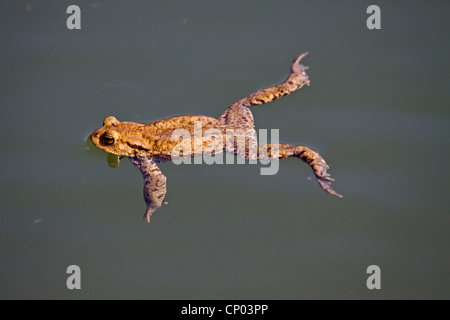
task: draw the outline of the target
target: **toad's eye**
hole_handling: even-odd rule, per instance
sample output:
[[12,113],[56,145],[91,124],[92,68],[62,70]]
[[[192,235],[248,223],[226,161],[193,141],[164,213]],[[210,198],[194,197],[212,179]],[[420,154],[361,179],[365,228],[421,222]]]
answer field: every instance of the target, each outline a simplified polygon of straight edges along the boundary
[[100,138],[100,143],[103,145],[110,145],[114,144],[115,141],[112,135],[108,133],[104,133]]

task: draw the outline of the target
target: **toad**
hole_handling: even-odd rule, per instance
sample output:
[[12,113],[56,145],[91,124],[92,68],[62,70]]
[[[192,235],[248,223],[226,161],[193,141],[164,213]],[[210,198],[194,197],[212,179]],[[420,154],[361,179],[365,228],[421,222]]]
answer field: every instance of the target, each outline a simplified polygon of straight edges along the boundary
[[[249,160],[266,159],[275,160],[293,157],[303,160],[310,166],[321,188],[331,195],[341,198],[330,186],[330,182],[334,181],[327,172],[328,166],[320,154],[308,147],[301,145],[291,145],[279,143],[259,146],[255,134],[254,120],[250,107],[270,102],[290,94],[306,85],[311,84],[305,70],[309,68],[299,63],[308,53],[306,52],[297,57],[292,64],[289,76],[281,84],[259,90],[231,104],[219,118],[197,115],[190,115],[176,116],[150,123],[122,122],[112,116],[107,117],[103,122],[103,126],[92,133],[90,139],[95,146],[102,150],[120,157],[128,157],[132,164],[140,170],[144,179],[144,197],[147,207],[144,218],[148,223],[152,214],[163,204],[166,193],[166,178],[157,165],[161,162],[175,159],[174,153],[177,157],[195,157],[206,153],[213,154],[227,152]],[[238,139],[226,137],[228,130],[237,131],[242,139]],[[189,133],[190,139],[186,139],[174,134],[177,130]],[[196,124],[200,124],[202,135],[194,134]],[[212,130],[216,133],[207,135],[203,134]],[[223,135],[223,139],[216,139],[219,135]]]

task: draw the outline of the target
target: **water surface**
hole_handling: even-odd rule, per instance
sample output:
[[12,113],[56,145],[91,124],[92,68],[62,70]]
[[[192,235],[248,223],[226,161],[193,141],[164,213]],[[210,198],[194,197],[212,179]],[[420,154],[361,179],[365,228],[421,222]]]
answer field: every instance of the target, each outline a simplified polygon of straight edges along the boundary
[[[2,112],[1,119],[0,298],[12,298],[273,299],[331,298],[450,298],[449,255],[449,109],[448,14],[450,6],[438,1],[378,1],[382,14],[382,30],[367,30],[366,25],[368,1],[302,1],[178,2],[176,8],[161,1],[108,2],[81,2],[82,29],[71,31],[66,28],[66,1],[13,2],[1,5],[0,15]],[[253,108],[258,129],[280,129],[280,142],[309,145],[321,153],[330,165],[334,189],[345,196],[340,200],[320,190],[308,166],[295,159],[283,160],[278,175],[261,176],[257,165],[160,165],[168,180],[167,205],[155,212],[150,226],[143,222],[142,176],[125,158],[120,167],[112,170],[106,163],[106,155],[85,143],[88,136],[110,114],[124,121],[148,122],[180,114],[220,115],[229,104],[260,88],[278,83],[287,76],[292,59],[304,51],[311,52],[305,61],[312,85],[273,103]],[[82,271],[82,290],[68,290],[66,268],[75,263]],[[381,271],[382,290],[367,290],[367,266],[378,265]]]

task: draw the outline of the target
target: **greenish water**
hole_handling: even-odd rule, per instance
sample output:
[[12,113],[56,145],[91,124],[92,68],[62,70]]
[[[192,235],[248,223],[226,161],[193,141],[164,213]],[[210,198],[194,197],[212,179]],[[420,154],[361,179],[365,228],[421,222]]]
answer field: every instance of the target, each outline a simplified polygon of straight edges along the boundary
[[[354,298],[373,299],[450,298],[449,215],[450,172],[448,166],[450,145],[448,13],[450,6],[442,1],[380,1],[382,30],[368,30],[366,26],[368,1],[232,1],[226,2],[203,1],[176,2],[176,6],[164,2],[134,1],[129,3],[113,1],[77,2],[81,9],[81,30],[66,29],[67,9],[71,1],[16,1],[0,5],[1,116],[0,298],[35,298],[252,299]],[[311,53],[305,60],[312,85],[284,99],[253,109],[258,129],[280,129],[280,142],[309,145],[320,152],[330,165],[334,189],[345,196],[340,200],[320,190],[308,166],[295,159],[281,160],[278,175],[261,176],[257,165],[160,165],[168,180],[167,205],[155,212],[150,226],[143,222],[142,176],[125,158],[117,169],[108,167],[105,154],[84,143],[91,132],[101,126],[104,117],[114,115],[120,120],[147,122],[179,114],[220,115],[230,103],[260,88],[280,82],[287,76],[292,59],[306,50]],[[81,290],[67,290],[67,266],[75,264],[81,268]],[[377,264],[381,270],[381,290],[368,290],[366,267]]]

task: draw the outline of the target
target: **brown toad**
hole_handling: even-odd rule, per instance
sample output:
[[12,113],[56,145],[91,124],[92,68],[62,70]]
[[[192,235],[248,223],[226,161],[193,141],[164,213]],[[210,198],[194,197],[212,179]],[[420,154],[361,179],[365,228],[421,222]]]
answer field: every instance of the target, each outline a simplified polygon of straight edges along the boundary
[[[259,146],[255,134],[254,119],[249,107],[266,103],[290,94],[304,86],[311,84],[306,73],[307,67],[299,63],[308,53],[304,53],[296,58],[291,68],[291,72],[287,79],[279,85],[259,90],[245,98],[239,100],[234,103],[218,118],[195,115],[176,116],[150,123],[121,122],[111,115],[105,119],[102,127],[94,131],[90,137],[93,144],[102,150],[121,157],[128,157],[133,164],[142,172],[144,179],[144,196],[147,207],[144,218],[148,223],[153,212],[163,204],[166,193],[166,178],[162,173],[157,165],[161,161],[173,160],[174,150],[178,151],[177,155],[181,157],[193,157],[207,153],[212,154],[225,152],[232,153],[246,159],[252,160],[259,159],[282,159],[295,156],[310,165],[322,189],[334,196],[342,197],[331,188],[329,184],[332,180],[327,172],[328,166],[325,161],[316,151],[302,145],[270,144]],[[183,130],[188,133],[191,139],[180,139],[179,135],[174,138],[175,130]],[[238,133],[244,139],[238,139],[227,137],[227,129]],[[201,125],[201,132],[200,136],[195,132],[197,124]],[[224,139],[216,139],[218,135],[223,135]],[[204,135],[212,130],[215,134]]]

